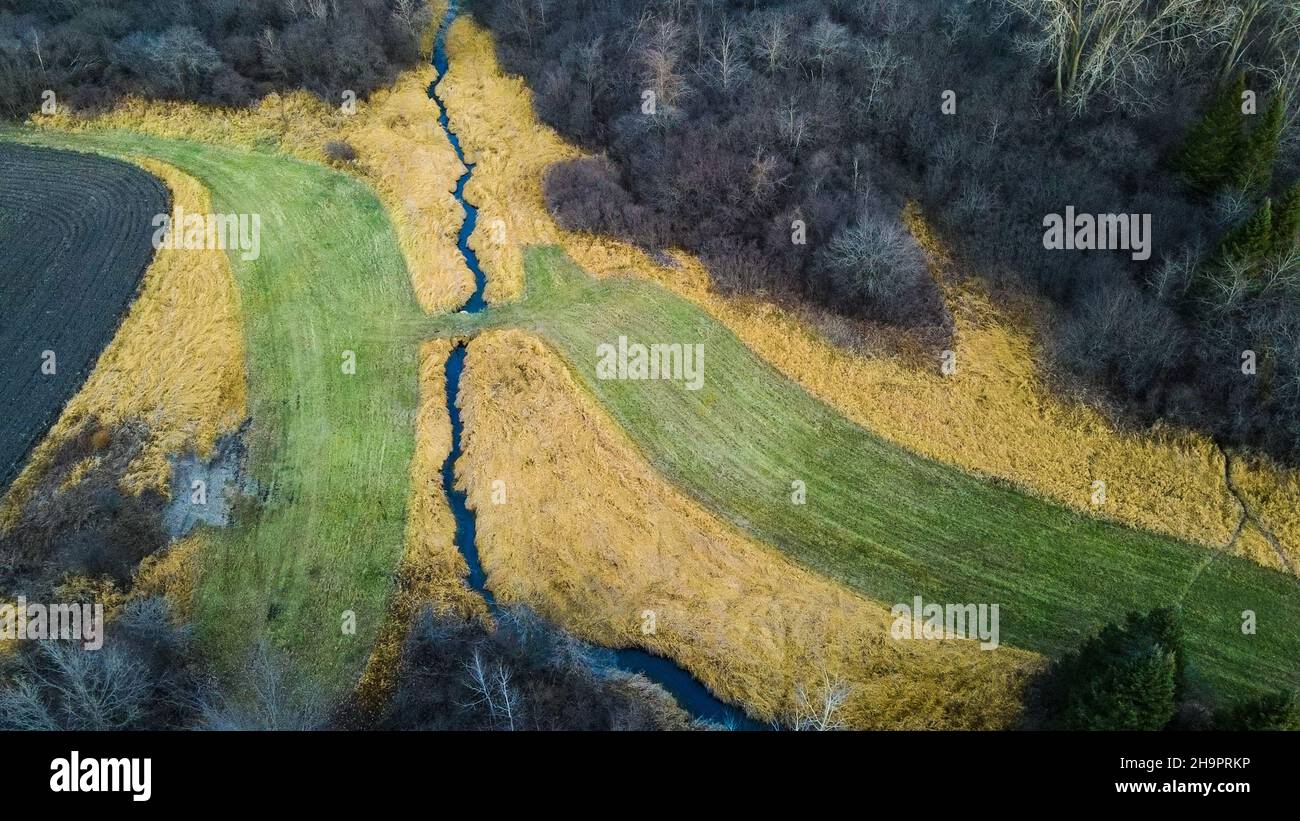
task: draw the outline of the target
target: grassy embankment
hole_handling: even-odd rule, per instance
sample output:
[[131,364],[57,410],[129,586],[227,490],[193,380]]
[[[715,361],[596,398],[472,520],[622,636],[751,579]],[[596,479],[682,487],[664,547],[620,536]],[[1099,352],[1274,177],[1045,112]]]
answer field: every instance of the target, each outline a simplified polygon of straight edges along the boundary
[[[801,563],[880,603],[907,602],[917,594],[932,602],[995,602],[1000,604],[1003,643],[1053,656],[1073,646],[1090,631],[1127,611],[1178,602],[1184,606],[1195,675],[1224,692],[1256,692],[1300,677],[1300,580],[1232,555],[1093,518],[911,453],[858,426],[777,372],[703,309],[643,279],[593,279],[555,247],[526,251],[527,288],[524,297],[478,316],[458,315],[426,321],[433,333],[466,334],[480,328],[522,327],[552,342],[584,385],[611,413],[655,468],[710,510]],[[595,348],[622,335],[633,341],[704,344],[706,375],[704,389],[690,392],[674,381],[598,380]],[[1255,610],[1261,626],[1256,636],[1241,634],[1243,610]],[[791,482],[806,482],[807,504],[792,504]]]
[[[208,187],[214,211],[262,215],[261,256],[256,260],[242,261],[237,250],[228,255],[239,287],[248,359],[249,468],[262,496],[256,510],[243,511],[235,528],[209,534],[200,557],[201,579],[194,593],[194,615],[202,637],[234,667],[263,636],[284,653],[294,667],[335,695],[355,684],[384,619],[398,564],[406,544],[409,472],[416,452],[413,429],[418,418],[418,345],[396,343],[392,327],[422,317],[392,225],[371,189],[340,173],[278,154],[164,139],[128,132],[26,132],[20,137],[31,142],[129,156],[147,156],[178,166]],[[450,564],[460,560],[436,525],[426,535]],[[356,613],[356,635],[343,633],[344,612]],[[355,352],[355,375],[343,372],[345,351]],[[439,463],[439,439],[421,459]]]

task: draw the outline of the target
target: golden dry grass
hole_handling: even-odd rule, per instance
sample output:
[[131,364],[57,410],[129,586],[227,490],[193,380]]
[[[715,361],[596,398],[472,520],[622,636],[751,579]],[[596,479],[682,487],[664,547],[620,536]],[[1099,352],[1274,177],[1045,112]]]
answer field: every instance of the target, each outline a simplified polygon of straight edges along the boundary
[[436,109],[425,91],[436,75],[428,62],[402,73],[391,88],[378,90],[365,101],[357,100],[356,114],[345,114],[340,105],[328,105],[306,91],[269,95],[256,105],[245,109],[226,109],[189,103],[127,99],[108,112],[87,117],[61,109],[56,115],[35,115],[28,121],[32,126],[62,130],[122,129],[161,137],[250,148],[272,148],[302,159],[328,164],[324,146],[329,140],[347,140],[358,152],[358,161],[337,167],[371,185],[394,224],[418,300],[427,311],[447,310],[462,304],[474,290],[473,277],[457,255],[455,239],[463,214],[452,193],[463,169],[436,121]]
[[[143,419],[151,433],[142,451],[119,482],[125,491],[137,493],[149,487],[168,494],[171,454],[191,451],[208,458],[219,435],[237,428],[246,415],[245,350],[238,294],[225,251],[159,249],[144,276],[141,289],[114,338],[104,350],[82,389],[71,399],[11,487],[0,509],[0,524],[11,525],[19,507],[43,473],[48,460],[92,419],[103,429],[111,429],[131,419]],[[175,203],[192,214],[210,211],[208,192],[199,182],[166,163],[140,158],[135,162],[167,183]],[[72,480],[84,474],[90,463],[74,467]]]
[[363,174],[377,192],[395,227],[420,305],[429,312],[450,310],[464,303],[474,291],[474,281],[456,247],[456,237],[464,214],[452,191],[463,169],[436,119],[436,108],[426,93],[435,75],[431,66],[405,72],[391,90],[379,91],[359,109],[357,116],[345,119],[343,134],[357,149]]
[[1256,523],[1268,532],[1265,544],[1255,549],[1261,556],[1260,561],[1280,568],[1283,564],[1279,551],[1285,558],[1285,564],[1294,571],[1300,570],[1300,472],[1280,468],[1266,459],[1255,458],[1247,460],[1234,460],[1232,472],[1233,484],[1249,509]]
[[402,644],[420,607],[430,603],[438,612],[453,611],[462,615],[487,618],[486,602],[465,583],[469,568],[454,544],[455,524],[441,483],[440,470],[451,448],[451,426],[444,406],[446,389],[444,367],[452,344],[446,341],[432,341],[423,344],[420,356],[420,399],[416,422],[416,446],[410,469],[411,485],[408,506],[406,550],[397,574],[387,614],[356,692],[361,705],[372,710],[383,704],[395,682]]
[[171,605],[174,618],[180,622],[188,622],[193,612],[194,599],[201,569],[201,560],[206,544],[205,536],[201,530],[170,544],[165,550],[145,558],[137,568],[130,592],[132,598],[164,596]]
[[427,3],[430,13],[430,25],[427,26],[420,39],[420,46],[423,54],[431,54],[433,49],[434,41],[448,8],[448,0],[431,0]]
[[[480,229],[475,235],[493,299],[504,300],[522,289],[521,248],[530,243],[560,243],[577,264],[599,276],[631,274],[653,280],[706,309],[776,369],[858,423],[914,451],[975,473],[1008,481],[1032,493],[1092,514],[1219,548],[1230,542],[1241,514],[1224,479],[1224,457],[1209,439],[1189,432],[1161,428],[1140,434],[1121,431],[1090,406],[1053,393],[1042,379],[1031,325],[994,304],[976,281],[952,276],[944,253],[914,209],[907,214],[909,224],[929,254],[956,326],[957,374],[943,377],[937,355],[931,368],[890,353],[867,356],[831,344],[800,314],[763,300],[727,298],[711,291],[707,270],[688,254],[674,253],[674,266],[660,265],[634,247],[616,240],[560,230],[549,218],[540,190],[546,165],[581,153],[537,120],[524,81],[504,75],[496,61],[490,35],[470,19],[459,18],[448,41],[451,70],[441,89],[455,127],[477,164],[471,186],[471,199],[481,206]],[[1257,463],[1234,464],[1234,477],[1260,501],[1251,506],[1289,555],[1300,556],[1300,474]],[[1280,566],[1273,549],[1261,550],[1264,537],[1251,526],[1230,549],[1270,566]],[[493,243],[489,227],[495,218],[507,219],[504,243]],[[1105,504],[1092,504],[1093,481],[1106,482]]]
[[522,249],[529,245],[559,243],[561,234],[548,215],[540,188],[540,172],[552,163],[582,154],[536,120],[532,107],[531,92],[522,78],[505,75],[498,65],[490,35],[471,18],[461,15],[453,22],[447,37],[448,73],[439,86],[439,94],[448,108],[451,128],[457,134],[467,160],[476,166],[464,196],[479,209],[478,225],[469,242],[488,276],[485,297],[490,303],[501,303],[520,296],[523,286]]
[[[551,619],[591,641],[612,646],[638,645],[677,660],[720,696],[744,704],[766,720],[788,711],[800,682],[816,694],[823,671],[852,685],[845,715],[854,727],[1001,727],[1016,721],[1024,677],[1040,663],[1034,654],[1004,648],[986,653],[970,641],[900,642],[888,638],[889,610],[797,565],[778,552],[739,533],[660,478],[594,398],[582,391],[554,353],[521,330],[484,334],[470,344],[460,400],[465,427],[465,452],[456,472],[476,514],[479,552],[494,594],[503,602],[527,602]],[[656,630],[651,636],[642,633],[643,612],[655,612]],[[506,492],[504,504],[492,503],[494,489]]]
[[[54,589],[52,599],[62,603],[80,602],[103,604],[105,621],[112,619],[131,596],[119,589],[113,581],[106,577],[95,577],[80,575],[69,575],[64,577]],[[19,638],[11,639],[0,637],[0,660],[18,649]],[[0,605],[16,606],[15,600],[8,599],[0,601]]]

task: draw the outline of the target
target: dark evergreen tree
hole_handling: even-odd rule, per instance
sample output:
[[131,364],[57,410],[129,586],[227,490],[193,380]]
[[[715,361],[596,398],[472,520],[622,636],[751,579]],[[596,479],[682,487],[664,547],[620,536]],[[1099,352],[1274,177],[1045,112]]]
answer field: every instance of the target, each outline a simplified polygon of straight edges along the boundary
[[1267,199],[1252,216],[1227,234],[1220,245],[1218,260],[1220,264],[1241,263],[1258,263],[1267,258],[1273,249],[1273,226],[1271,200]]
[[1281,691],[1240,701],[1215,715],[1214,728],[1220,730],[1243,731],[1300,730],[1300,704],[1294,691]]
[[1183,178],[1192,189],[1203,195],[1210,195],[1241,176],[1239,169],[1243,144],[1243,115],[1241,106],[1245,85],[1245,75],[1240,73],[1234,83],[1225,87],[1213,100],[1203,116],[1189,131],[1170,159],[1170,164]]
[[1272,252],[1279,257],[1294,252],[1300,240],[1300,181],[1297,181],[1279,197],[1273,214],[1272,235]]
[[1273,172],[1285,120],[1284,94],[1274,92],[1270,103],[1261,120],[1243,141],[1243,152],[1239,163],[1236,184],[1247,191],[1266,191],[1272,182]]
[[1177,611],[1165,607],[1146,614],[1131,613],[1123,626],[1110,624],[1076,650],[1059,659],[1049,672],[1045,701],[1049,724],[1062,729],[1083,730],[1161,730],[1174,718],[1183,686],[1182,631]]
[[1145,622],[1154,640],[1172,654],[1175,662],[1174,679],[1175,690],[1174,697],[1177,702],[1183,699],[1185,689],[1186,655],[1179,612],[1173,608],[1161,608],[1149,612],[1145,618]]

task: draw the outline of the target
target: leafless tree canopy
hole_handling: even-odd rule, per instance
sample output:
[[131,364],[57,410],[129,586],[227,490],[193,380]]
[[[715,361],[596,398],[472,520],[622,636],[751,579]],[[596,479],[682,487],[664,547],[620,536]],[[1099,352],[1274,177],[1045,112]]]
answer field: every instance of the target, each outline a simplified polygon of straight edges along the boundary
[[86,650],[78,642],[50,641],[25,643],[0,663],[0,729],[29,730],[127,730],[180,728],[192,725],[199,703],[209,692],[210,680],[198,662],[188,630],[173,623],[170,609],[163,599],[151,598],[128,603],[121,615],[109,624],[102,649]]
[[102,107],[123,93],[242,106],[276,89],[302,87],[336,103],[344,89],[363,95],[392,81],[398,71],[419,61],[419,40],[430,20],[426,0],[197,0],[58,3],[41,0],[15,0],[0,7],[0,114],[19,117],[39,108],[43,90],[53,90],[62,103],[81,108]]
[[1080,112],[1102,94],[1129,108],[1152,106],[1150,96],[1160,72],[1186,64],[1192,57],[1223,36],[1230,23],[1213,0],[1005,0],[1033,21],[1037,29],[1020,37],[1020,47],[1052,68],[1055,92],[1063,103]]

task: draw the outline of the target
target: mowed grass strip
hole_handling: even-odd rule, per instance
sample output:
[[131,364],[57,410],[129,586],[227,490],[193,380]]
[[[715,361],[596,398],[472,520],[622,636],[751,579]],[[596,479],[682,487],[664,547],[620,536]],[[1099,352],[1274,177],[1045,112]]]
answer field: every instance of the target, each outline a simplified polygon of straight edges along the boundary
[[[118,155],[150,156],[177,166],[209,188],[216,213],[261,214],[261,248],[257,260],[244,260],[238,250],[229,251],[246,325],[251,428],[249,466],[261,498],[259,508],[241,511],[234,527],[211,535],[195,600],[195,617],[202,637],[236,669],[263,637],[287,656],[297,671],[337,695],[351,687],[361,672],[383,616],[403,547],[408,481],[417,397],[417,345],[394,342],[393,327],[409,325],[421,315],[392,226],[375,195],[364,185],[324,167],[270,154],[141,136],[127,132],[67,135],[21,132],[22,140]],[[355,636],[341,629],[346,610],[356,614]],[[343,373],[344,352],[355,353],[355,376]]]
[[[559,349],[585,386],[610,410],[657,469],[711,509],[805,564],[888,606],[920,595],[928,603],[999,603],[1002,643],[1057,656],[1103,624],[1131,610],[1183,603],[1196,677],[1228,693],[1256,692],[1300,682],[1300,581],[1227,554],[1095,519],[905,451],[853,424],[771,368],[703,310],[645,280],[591,278],[556,248],[533,248],[525,255],[527,290],[523,299],[490,311],[480,320],[460,315],[426,322],[434,332],[469,334],[479,327],[524,327],[542,335]],[[704,344],[704,387],[690,392],[677,381],[597,380],[597,345],[616,342],[620,335],[632,342]],[[1259,627],[1254,635],[1242,634],[1242,612],[1254,611]],[[807,503],[792,503],[792,482],[806,483]]]

